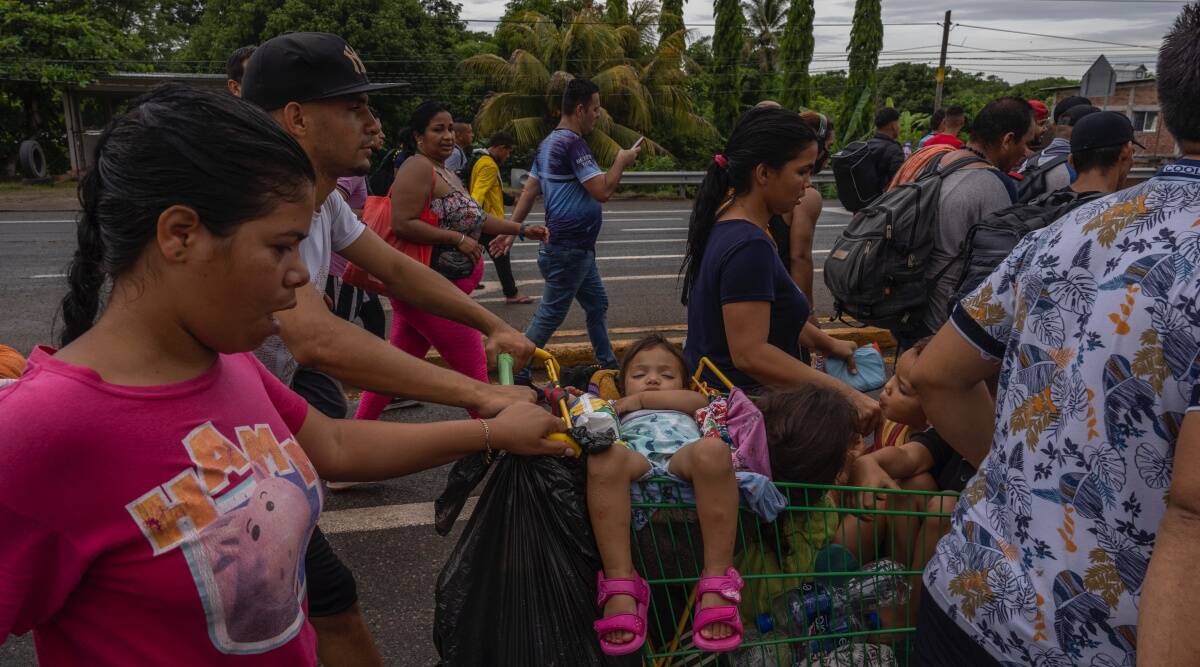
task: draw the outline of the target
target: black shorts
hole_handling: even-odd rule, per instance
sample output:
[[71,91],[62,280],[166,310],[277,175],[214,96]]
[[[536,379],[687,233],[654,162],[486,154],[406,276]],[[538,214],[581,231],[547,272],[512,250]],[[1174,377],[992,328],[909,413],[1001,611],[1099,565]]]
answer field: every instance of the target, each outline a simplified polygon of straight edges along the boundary
[[[353,573],[338,557],[318,526],[314,530],[306,552],[305,567],[310,617],[332,616],[347,611],[357,602],[357,588]],[[311,369],[300,368],[292,380],[292,389],[314,407],[327,416],[338,419],[346,418],[347,403],[340,384],[328,375]]]
[[920,607],[918,612],[915,644],[913,653],[918,667],[1002,667],[983,647],[978,644],[944,612],[926,589],[922,588]]

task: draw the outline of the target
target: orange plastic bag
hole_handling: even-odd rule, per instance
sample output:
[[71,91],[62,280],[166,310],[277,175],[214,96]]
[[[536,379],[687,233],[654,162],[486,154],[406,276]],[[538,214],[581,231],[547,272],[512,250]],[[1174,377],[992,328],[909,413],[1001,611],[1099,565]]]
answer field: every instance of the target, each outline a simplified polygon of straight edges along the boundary
[[[392,226],[392,204],[390,195],[387,196],[369,196],[363,209],[363,221],[373,231],[394,248],[427,266],[431,263],[432,245],[412,242],[395,236]],[[387,289],[385,285],[362,268],[349,262],[342,277],[343,282],[367,291],[378,294],[387,294]],[[437,215],[433,213],[430,207],[433,188],[432,184],[424,206],[418,218],[435,227],[440,223]]]

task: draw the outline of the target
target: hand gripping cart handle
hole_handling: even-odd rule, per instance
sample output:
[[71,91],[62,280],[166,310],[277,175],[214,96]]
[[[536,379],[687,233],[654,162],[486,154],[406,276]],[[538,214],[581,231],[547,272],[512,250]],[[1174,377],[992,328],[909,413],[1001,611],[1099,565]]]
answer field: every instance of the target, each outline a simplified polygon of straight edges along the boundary
[[[562,389],[559,380],[561,367],[556,359],[547,351],[539,348],[535,350],[534,359],[543,362],[545,369],[550,380],[556,389]],[[499,382],[503,385],[514,385],[513,369],[514,361],[510,354],[502,353],[497,359]],[[561,442],[570,446],[575,457],[580,457],[582,449],[578,442],[566,433],[556,433],[549,436],[550,440]],[[557,406],[567,429],[571,429],[570,415],[565,397],[560,393]]]

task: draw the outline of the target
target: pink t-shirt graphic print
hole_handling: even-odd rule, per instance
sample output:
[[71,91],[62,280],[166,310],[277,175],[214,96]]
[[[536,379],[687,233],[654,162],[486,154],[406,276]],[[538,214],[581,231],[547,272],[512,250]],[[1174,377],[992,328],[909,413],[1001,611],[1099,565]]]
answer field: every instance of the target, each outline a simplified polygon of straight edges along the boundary
[[211,370],[191,381],[158,387],[126,387],[107,384],[90,370],[62,363],[38,349],[31,358],[31,371],[18,383],[0,393],[0,533],[16,545],[0,554],[0,638],[34,629],[40,664],[194,664],[315,665],[315,637],[305,618],[304,553],[323,501],[316,472],[291,434],[301,428],[308,405],[269,374],[251,355],[222,355]]

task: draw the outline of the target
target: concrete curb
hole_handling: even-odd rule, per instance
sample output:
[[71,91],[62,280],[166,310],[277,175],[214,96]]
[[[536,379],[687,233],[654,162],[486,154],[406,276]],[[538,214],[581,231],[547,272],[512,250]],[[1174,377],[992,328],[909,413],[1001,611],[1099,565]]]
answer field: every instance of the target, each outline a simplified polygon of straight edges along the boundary
[[[861,346],[877,343],[885,354],[895,348],[895,340],[887,330],[871,327],[841,327],[824,329],[833,337],[845,340],[852,340]],[[588,365],[596,363],[591,345],[587,342],[570,342],[566,343],[551,343],[545,347],[564,367]],[[620,358],[631,345],[636,342],[637,338],[620,338],[612,341],[616,356]],[[440,366],[446,367],[444,360],[432,351],[427,357],[428,361]],[[673,336],[667,335],[667,339],[677,344],[683,344],[684,336]],[[646,329],[646,333],[650,333],[654,329]]]

